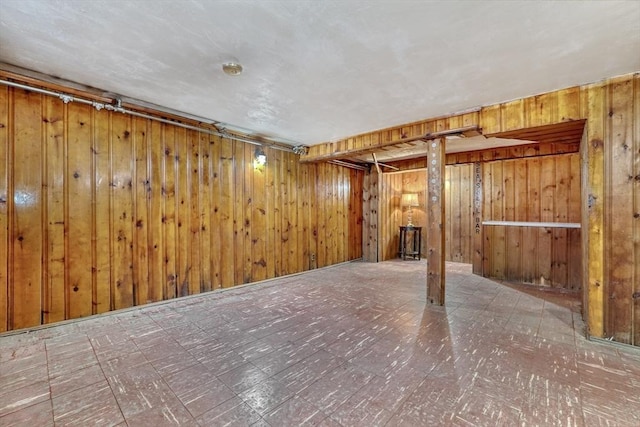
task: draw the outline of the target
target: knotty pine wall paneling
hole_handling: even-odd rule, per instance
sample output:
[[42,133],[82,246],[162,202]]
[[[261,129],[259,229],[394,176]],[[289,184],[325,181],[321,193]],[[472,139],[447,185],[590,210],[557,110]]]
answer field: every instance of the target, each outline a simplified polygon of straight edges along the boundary
[[[13,170],[13,144],[9,144],[9,132],[13,133],[13,129],[10,129],[8,121],[2,120],[4,126],[0,126],[0,253],[5,253],[5,259],[0,258],[0,331],[6,330],[8,321],[11,316],[9,311],[10,303],[9,299],[10,295],[10,290],[8,285],[12,268],[12,259],[8,250],[9,238],[13,230],[9,229],[10,222],[9,199],[12,195],[8,190],[13,187],[13,176],[9,176],[9,170]],[[13,91],[10,91],[8,87],[0,87],[0,118],[5,119],[14,114],[9,110],[14,107],[13,102]]]
[[[580,223],[580,196],[579,155],[575,153],[555,156],[490,162],[484,165],[483,187],[484,199],[484,219],[496,221],[557,222]],[[561,288],[576,291],[581,290],[581,264],[580,229],[503,226],[484,226],[484,276],[493,278]]]
[[604,182],[605,196],[611,202],[604,205],[605,243],[605,296],[609,303],[605,319],[605,331],[617,341],[640,344],[636,339],[640,328],[640,293],[634,298],[634,293],[640,291],[640,276],[638,272],[637,254],[640,249],[640,210],[636,210],[638,205],[640,174],[640,79],[618,79],[606,88],[605,101],[605,137],[607,142],[604,146],[605,166]]
[[[56,101],[39,95],[35,105],[40,104],[42,111],[42,128],[38,130],[38,124],[34,121],[32,129],[34,139],[37,132],[42,134],[42,165],[41,172],[44,183],[42,191],[43,203],[46,207],[42,221],[46,228],[42,239],[44,252],[42,269],[43,279],[50,287],[41,290],[43,303],[42,317],[50,321],[56,321],[64,319],[68,310],[65,295],[68,295],[68,290],[65,286],[65,258],[67,250],[65,243],[65,225],[66,221],[64,184],[68,178],[66,174],[67,168],[66,160],[67,140],[65,133],[63,112],[53,110]],[[20,204],[20,197],[14,194],[14,203]],[[19,154],[15,151],[15,159],[21,158]],[[15,104],[19,109],[21,104]]]
[[257,281],[361,258],[364,172],[327,164],[299,164],[298,155],[265,147],[267,165],[255,168],[253,162],[256,146],[158,122],[57,99],[26,90],[1,87],[0,92],[0,332],[25,328]]
[[472,188],[473,164],[446,166],[445,171],[445,201],[446,231],[445,235],[446,251],[446,260],[450,261],[470,264],[472,260],[473,212],[473,193]]
[[[638,205],[640,197],[639,161],[640,127],[640,73],[634,73],[593,83],[484,107],[479,110],[446,118],[434,118],[349,137],[349,148],[375,147],[393,135],[403,135],[408,138],[423,135],[438,128],[452,129],[459,125],[478,125],[484,134],[489,134],[575,120],[586,120],[584,138],[579,148],[581,153],[582,193],[580,200],[582,215],[582,285],[585,304],[584,310],[589,336],[612,338],[620,342],[640,345],[640,297],[633,298],[640,292],[640,209]],[[578,151],[578,147],[560,143],[549,146],[524,147],[520,149],[501,150],[496,158],[480,158],[480,153],[465,153],[447,156],[447,164],[507,159],[510,155],[545,155]],[[320,156],[335,153],[343,144],[339,141],[313,146],[302,160],[311,161]],[[577,275],[576,267],[568,265],[568,274]],[[534,233],[538,238],[540,233],[532,230],[521,238],[527,239]]]
[[[398,240],[399,226],[408,224],[408,209],[400,205],[402,193],[417,193],[420,205],[413,208],[412,222],[416,225],[423,227],[423,233],[427,224],[426,199],[427,195],[425,184],[427,177],[426,169],[401,172],[383,173],[382,194],[380,200],[381,207],[379,220],[380,228],[381,260],[387,260],[397,258],[398,254]],[[467,263],[472,263],[473,203],[473,194],[471,180],[473,176],[473,164],[445,166],[445,202],[446,206],[445,259],[449,261]],[[427,242],[423,235],[422,244],[422,253],[427,254]]]
[[[60,185],[61,176],[64,170],[63,145],[62,138],[47,138],[47,134],[42,132],[42,115],[43,103],[41,95],[20,91],[13,95],[10,111],[16,119],[8,126],[12,135],[9,135],[10,153],[8,174],[11,186],[6,198],[8,205],[10,254],[6,251],[0,251],[9,255],[9,283],[20,285],[8,288],[8,300],[9,322],[21,324],[40,324],[42,315],[41,302],[43,298],[43,288],[39,285],[44,280],[52,286],[52,290],[64,296],[64,272],[59,269],[45,270],[42,259],[50,260],[50,256],[54,255],[59,263],[64,257],[64,243],[60,242],[63,231],[58,233],[50,239],[44,239],[46,230],[50,228],[64,229],[63,209],[56,208],[56,212],[45,216],[50,198],[48,192],[54,192],[56,184]],[[51,167],[45,154],[53,150],[51,163],[59,162],[59,172],[50,174],[57,179],[56,183],[47,173]],[[62,206],[62,194],[56,190],[57,205]],[[64,315],[64,303],[55,308]],[[49,295],[45,294],[47,301],[60,300]],[[49,275],[55,272],[55,278]]]

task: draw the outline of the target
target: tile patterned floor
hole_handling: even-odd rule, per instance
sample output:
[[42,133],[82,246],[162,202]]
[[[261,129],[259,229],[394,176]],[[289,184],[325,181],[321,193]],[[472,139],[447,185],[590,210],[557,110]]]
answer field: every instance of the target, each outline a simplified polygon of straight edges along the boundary
[[425,305],[425,262],[394,261],[377,264],[352,263],[232,290],[198,296],[25,333],[0,337],[0,425],[57,426],[304,426],[472,426],[640,426],[640,351],[585,341],[578,300],[543,292],[532,292],[473,276],[468,265],[448,263],[446,307]]

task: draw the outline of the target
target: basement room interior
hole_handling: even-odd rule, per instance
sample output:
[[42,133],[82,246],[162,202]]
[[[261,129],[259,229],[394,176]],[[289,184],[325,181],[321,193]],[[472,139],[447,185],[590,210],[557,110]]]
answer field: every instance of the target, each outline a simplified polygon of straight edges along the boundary
[[0,2],[0,426],[498,426],[640,426],[640,374],[640,2],[628,1],[391,1],[236,0],[147,1],[7,0]]

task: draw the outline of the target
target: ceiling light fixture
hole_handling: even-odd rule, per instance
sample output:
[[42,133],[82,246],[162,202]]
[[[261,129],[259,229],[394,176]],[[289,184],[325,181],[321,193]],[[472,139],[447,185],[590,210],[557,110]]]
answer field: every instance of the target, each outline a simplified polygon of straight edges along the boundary
[[233,61],[229,61],[231,62],[227,62],[223,63],[222,68],[223,70],[227,75],[234,76],[240,75],[242,73],[243,69],[242,65],[237,62]]

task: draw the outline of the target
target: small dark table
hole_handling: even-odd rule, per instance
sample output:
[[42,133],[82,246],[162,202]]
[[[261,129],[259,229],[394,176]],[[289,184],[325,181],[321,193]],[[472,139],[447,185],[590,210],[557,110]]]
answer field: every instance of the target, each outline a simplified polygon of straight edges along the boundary
[[421,256],[421,231],[422,227],[410,226],[400,226],[399,243],[398,254],[400,258],[405,259],[410,256],[414,259],[420,260]]

